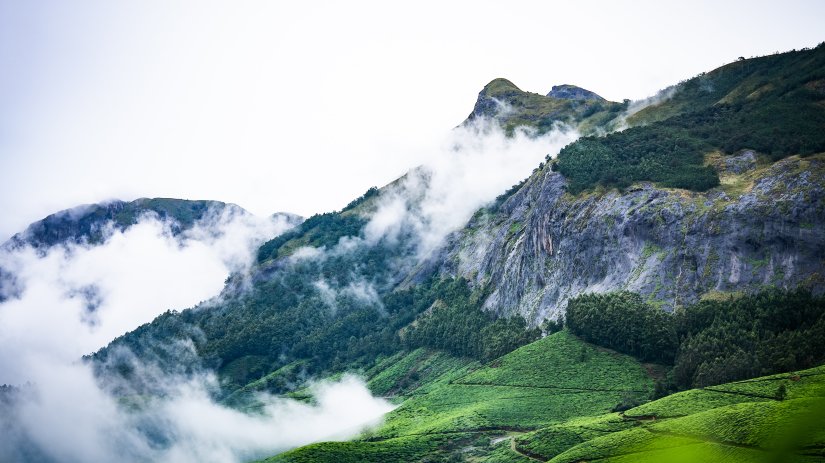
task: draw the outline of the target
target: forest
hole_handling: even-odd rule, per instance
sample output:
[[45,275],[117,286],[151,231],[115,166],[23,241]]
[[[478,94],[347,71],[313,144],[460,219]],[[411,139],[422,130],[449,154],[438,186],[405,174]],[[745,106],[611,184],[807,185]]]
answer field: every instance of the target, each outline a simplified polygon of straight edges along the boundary
[[825,362],[825,298],[815,296],[803,289],[788,291],[772,288],[755,294],[719,300],[705,300],[668,314],[648,304],[636,294],[625,292],[601,294],[587,294],[569,300],[564,320],[571,331],[589,342],[635,356],[641,360],[673,365],[669,384],[659,385],[670,390],[709,386],[758,376],[810,368]]

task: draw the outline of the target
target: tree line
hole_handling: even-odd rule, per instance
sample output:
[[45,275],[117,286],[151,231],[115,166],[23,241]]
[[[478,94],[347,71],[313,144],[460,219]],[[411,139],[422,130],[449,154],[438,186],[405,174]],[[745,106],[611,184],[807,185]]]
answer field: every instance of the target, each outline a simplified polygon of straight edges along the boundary
[[637,294],[624,291],[604,294],[586,294],[570,300],[565,313],[565,323],[571,331],[589,342],[632,355],[642,360],[674,365],[667,389],[682,389],[712,385],[759,376],[808,368],[825,363],[825,298],[815,296],[803,289],[788,291],[773,288],[751,295],[723,300],[706,300],[668,314],[648,304]]

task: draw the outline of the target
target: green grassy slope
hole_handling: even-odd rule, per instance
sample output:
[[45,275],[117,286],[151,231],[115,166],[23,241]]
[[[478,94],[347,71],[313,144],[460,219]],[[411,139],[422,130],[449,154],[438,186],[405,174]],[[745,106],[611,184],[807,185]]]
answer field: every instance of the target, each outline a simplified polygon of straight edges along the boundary
[[[388,416],[381,427],[363,436],[359,441],[344,443],[322,443],[296,449],[268,460],[274,462],[333,461],[437,461],[441,458],[467,458],[488,461],[531,461],[528,457],[511,450],[512,439],[517,435],[574,419],[604,421],[603,425],[613,430],[603,417],[622,402],[644,401],[652,391],[653,383],[642,365],[630,357],[587,344],[566,331],[562,331],[516,350],[484,366],[420,349],[406,355],[389,358],[374,371],[369,383],[375,392],[405,390],[406,401]],[[411,371],[419,371],[420,384],[416,389],[400,388],[408,379]]]
[[[699,461],[754,462],[825,461],[825,366],[809,370],[743,381],[697,390],[686,391],[628,410],[622,417],[625,423],[633,423],[631,428],[598,435],[584,435],[587,439],[560,452],[563,445],[556,445],[564,434],[559,432],[536,432],[517,444],[527,450],[532,450],[544,460],[559,463],[586,461],[591,462],[690,462]],[[569,434],[576,428],[568,424],[561,429]]]
[[763,377],[706,388],[685,391],[620,412],[610,411],[629,396],[643,401],[652,384],[643,366],[629,357],[592,346],[563,331],[523,347],[484,366],[421,349],[377,363],[370,384],[387,391],[410,375],[402,371],[444,371],[442,375],[422,373],[421,386],[406,393],[407,400],[386,418],[384,425],[353,442],[312,444],[271,458],[267,462],[412,462],[439,461],[506,463],[545,461],[556,463],[593,462],[812,462],[825,460],[825,366],[799,372]]

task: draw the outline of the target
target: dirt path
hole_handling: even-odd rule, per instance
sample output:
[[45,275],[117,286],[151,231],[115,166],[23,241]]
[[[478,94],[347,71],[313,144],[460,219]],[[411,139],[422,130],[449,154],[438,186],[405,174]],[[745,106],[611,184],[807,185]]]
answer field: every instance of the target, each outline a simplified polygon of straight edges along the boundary
[[531,454],[520,451],[517,447],[516,444],[515,436],[510,436],[510,449],[519,455],[534,461],[545,462],[546,460],[541,459]]

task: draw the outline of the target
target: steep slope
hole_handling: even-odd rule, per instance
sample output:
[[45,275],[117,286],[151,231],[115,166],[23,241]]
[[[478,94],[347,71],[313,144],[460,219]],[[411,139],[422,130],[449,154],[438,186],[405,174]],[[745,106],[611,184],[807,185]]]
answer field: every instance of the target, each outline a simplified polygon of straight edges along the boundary
[[566,300],[581,293],[625,289],[637,292],[665,309],[686,305],[719,292],[754,291],[768,284],[790,289],[803,284],[821,292],[825,284],[822,257],[825,251],[825,156],[792,157],[776,163],[759,162],[751,151],[725,159],[718,166],[725,184],[706,193],[693,193],[641,184],[623,193],[611,191],[573,196],[565,192],[567,180],[545,166],[496,210],[481,210],[464,230],[455,236],[442,257],[441,274],[466,277],[478,286],[491,288],[484,307],[502,314],[520,314],[534,322],[561,314]]
[[825,179],[825,95],[819,90],[825,74],[825,45],[814,49],[740,61],[678,85],[671,99],[647,109],[645,125],[602,137],[585,137],[561,150],[557,160],[541,167],[518,188],[487,209],[480,210],[464,230],[454,236],[438,259],[441,275],[465,277],[488,294],[483,307],[500,314],[519,314],[535,323],[558,316],[568,298],[583,292],[628,289],[669,310],[723,292],[754,291],[767,284],[789,289],[802,285],[821,293],[825,287],[825,237],[823,230]]

